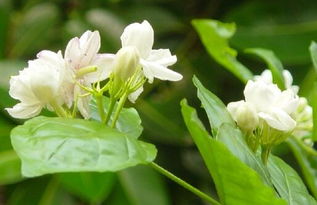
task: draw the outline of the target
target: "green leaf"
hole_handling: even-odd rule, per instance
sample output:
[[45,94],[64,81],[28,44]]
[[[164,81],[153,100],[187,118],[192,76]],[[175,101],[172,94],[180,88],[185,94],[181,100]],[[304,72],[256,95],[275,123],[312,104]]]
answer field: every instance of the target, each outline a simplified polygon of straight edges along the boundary
[[281,62],[274,53],[270,50],[265,49],[261,48],[250,48],[245,50],[246,53],[252,54],[257,56],[264,60],[271,71],[272,73],[273,78],[273,82],[277,84],[278,85],[280,89],[284,90],[285,89],[285,85],[284,81],[283,72],[284,69],[282,64]]
[[215,20],[210,20],[204,19],[202,20],[193,20],[192,23],[194,27],[198,33],[202,42],[206,48],[208,52],[216,61],[227,69],[239,78],[242,82],[246,82],[248,80],[253,78],[253,74],[242,64],[236,59],[237,51],[230,47],[228,42],[230,38],[234,35],[236,28],[234,23],[223,23],[219,21]]
[[310,54],[313,64],[314,67],[316,72],[317,72],[317,43],[313,41],[312,41],[309,47]]
[[272,180],[277,190],[282,198],[287,200],[289,205],[316,205],[317,203],[315,199],[309,194],[304,184],[301,179],[298,175],[295,170],[294,170],[282,160],[277,157],[271,156],[268,165],[268,169],[271,174]]
[[264,182],[269,185],[272,186],[272,181],[271,183],[270,175],[267,170],[267,169],[262,162],[260,156],[256,155],[250,150],[245,141],[244,137],[241,132],[238,128],[236,128],[230,124],[224,123],[219,129],[216,138],[218,140],[225,144],[228,149],[238,158],[247,165],[251,168],[255,170],[262,178],[263,182]]
[[264,183],[256,172],[243,163],[228,150],[224,144],[210,137],[209,135],[198,118],[195,109],[189,107],[184,99],[181,103],[183,116],[186,124],[192,136],[194,141],[198,148],[213,179],[222,204],[231,205],[248,205],[252,204],[261,205],[266,205],[268,204],[273,205],[277,204],[286,205],[286,202],[275,195],[274,190]]
[[18,155],[22,161],[22,175],[29,177],[34,177],[49,173],[64,172],[96,171],[100,172],[121,170],[139,164],[146,164],[154,160],[157,152],[155,146],[141,141],[95,121],[90,121],[78,119],[52,118],[40,116],[27,121],[24,125],[18,126],[12,130],[11,135],[12,144]]
[[311,100],[311,104],[313,111],[313,130],[312,137],[313,141],[317,141],[317,82],[314,82],[310,98]]
[[[120,131],[131,137],[138,138],[141,134],[143,130],[143,128],[141,125],[141,119],[136,109],[132,108],[123,108],[116,124],[116,128]],[[92,99],[90,103],[91,114],[91,118],[95,120],[100,121],[100,118],[98,110],[95,99]],[[104,96],[103,101],[105,113],[107,113],[110,102],[109,98]],[[116,103],[114,110],[116,109],[118,103]],[[110,120],[110,122],[111,122],[113,115]]]
[[20,173],[21,167],[21,165],[20,160],[16,154],[13,150],[9,150],[9,151],[0,152],[0,185],[15,183],[22,180],[21,171]]
[[59,174],[58,177],[59,181],[66,190],[82,199],[87,201],[93,204],[99,204],[108,197],[112,190],[116,182],[116,175],[113,173],[100,173],[83,172],[79,173],[67,173]]
[[201,102],[203,107],[205,110],[207,114],[209,121],[212,130],[216,132],[223,123],[227,123],[235,126],[235,122],[234,122],[222,101],[215,95],[203,86],[199,80],[195,75],[193,78],[194,85],[197,87],[197,95]]
[[317,197],[317,156],[312,155],[302,148],[299,144],[299,142],[292,138],[289,138],[287,141],[296,159],[299,164],[305,180],[310,190],[315,197]]
[[160,175],[149,167],[145,166],[136,166],[119,172],[119,178],[122,186],[131,204],[136,205],[167,205],[171,204],[166,189],[165,185]]

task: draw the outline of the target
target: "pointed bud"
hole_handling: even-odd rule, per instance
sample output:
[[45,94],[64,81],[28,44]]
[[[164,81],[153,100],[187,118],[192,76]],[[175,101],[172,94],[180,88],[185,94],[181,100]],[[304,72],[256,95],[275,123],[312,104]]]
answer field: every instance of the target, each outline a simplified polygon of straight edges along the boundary
[[120,49],[117,53],[115,58],[113,67],[114,71],[115,78],[119,78],[124,82],[128,80],[135,72],[139,64],[140,58],[138,52],[136,48],[131,46],[127,46]]
[[233,102],[228,104],[227,108],[233,118],[241,129],[242,130],[246,132],[251,132],[258,126],[259,120],[258,116],[255,109],[253,105],[247,102],[243,101],[239,101],[237,102]]

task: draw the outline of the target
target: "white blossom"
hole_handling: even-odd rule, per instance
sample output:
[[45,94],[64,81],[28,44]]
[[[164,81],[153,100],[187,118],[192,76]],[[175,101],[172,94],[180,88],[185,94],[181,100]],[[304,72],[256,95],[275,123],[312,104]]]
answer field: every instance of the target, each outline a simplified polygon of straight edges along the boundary
[[163,80],[178,81],[182,79],[182,75],[178,73],[167,68],[167,67],[172,65],[176,63],[177,59],[175,55],[171,55],[170,49],[152,49],[154,41],[154,32],[152,27],[146,20],[141,23],[133,23],[129,25],[125,28],[121,38],[122,47],[133,46],[138,50],[140,57],[140,62],[143,68],[143,73],[150,83],[153,82],[153,79],[156,78]]
[[10,115],[16,118],[26,119],[38,115],[44,107],[48,108],[49,110],[53,110],[54,106],[60,106],[67,102],[67,97],[65,96],[64,85],[68,84],[65,71],[65,63],[63,58],[61,52],[55,53],[51,51],[42,51],[37,55],[37,59],[28,62],[28,67],[19,72],[19,75],[11,77],[9,93],[11,97],[21,101],[12,108],[6,108]]
[[[76,37],[71,39],[67,45],[65,52],[66,69],[70,70],[72,73],[74,82],[72,87],[68,89],[68,97],[73,101],[77,98],[77,107],[81,114],[86,118],[90,118],[89,111],[89,102],[92,97],[89,95],[84,97],[80,97],[86,93],[82,90],[75,83],[75,81],[86,87],[90,87],[90,84],[96,82],[101,81],[109,77],[114,56],[113,54],[99,54],[100,44],[100,35],[98,31],[93,32],[88,30],[80,38]],[[96,66],[97,70],[93,72],[83,72],[87,68],[91,68]]]
[[292,113],[296,111],[299,101],[298,96],[290,89],[282,91],[278,88],[276,84],[268,84],[262,81],[254,81],[250,80],[247,84],[244,91],[245,101],[254,105],[258,114],[259,118],[264,120],[267,124],[273,128],[284,132],[288,132],[293,130],[296,126],[296,122],[291,116]]

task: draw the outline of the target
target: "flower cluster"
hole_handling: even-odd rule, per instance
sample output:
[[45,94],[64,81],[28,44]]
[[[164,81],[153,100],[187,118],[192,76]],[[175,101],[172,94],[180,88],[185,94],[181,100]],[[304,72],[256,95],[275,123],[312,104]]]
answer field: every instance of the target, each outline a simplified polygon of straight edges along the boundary
[[231,102],[226,106],[232,117],[243,132],[245,133],[247,142],[250,147],[255,152],[260,144],[263,150],[268,150],[267,152],[275,145],[283,141],[291,134],[298,136],[304,136],[307,132],[311,131],[312,125],[312,109],[307,103],[306,99],[302,97],[298,97],[297,93],[299,89],[298,86],[292,85],[293,80],[289,71],[284,70],[283,74],[286,90],[280,90],[277,85],[273,83],[271,71],[266,70],[259,76],[255,76],[254,80],[249,80],[244,90],[244,95],[245,99],[237,102]]
[[[13,107],[7,109],[10,115],[16,118],[24,119],[33,117],[39,114],[43,108],[56,112],[58,116],[67,117],[74,117],[78,110],[84,118],[90,118],[90,112],[88,106],[92,96],[97,97],[102,96],[104,92],[108,91],[113,105],[119,99],[124,98],[134,102],[143,91],[143,84],[147,81],[151,84],[155,78],[163,80],[177,81],[182,79],[182,75],[167,68],[176,63],[177,59],[175,55],[172,55],[169,49],[153,49],[154,37],[154,32],[152,27],[146,20],[141,23],[134,23],[127,26],[124,30],[121,36],[122,47],[116,54],[104,53],[99,53],[100,45],[100,36],[98,31],[86,31],[80,38],[76,37],[70,40],[66,48],[63,56],[61,50],[56,53],[52,51],[42,51],[37,54],[37,58],[28,62],[28,66],[18,73],[20,74],[12,77],[10,81],[10,96],[21,101]],[[101,87],[101,81],[105,82],[103,87]]]

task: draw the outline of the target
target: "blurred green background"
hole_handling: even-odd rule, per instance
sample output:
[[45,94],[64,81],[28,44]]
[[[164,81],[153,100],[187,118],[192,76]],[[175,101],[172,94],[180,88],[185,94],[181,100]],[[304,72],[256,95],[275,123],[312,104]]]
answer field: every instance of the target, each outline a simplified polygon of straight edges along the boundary
[[[115,53],[120,47],[120,36],[125,26],[133,22],[147,20],[151,23],[155,31],[155,39],[154,48],[169,48],[178,58],[178,62],[172,68],[185,76],[182,81],[175,83],[157,81],[147,85],[145,91],[135,105],[141,116],[144,128],[142,139],[154,143],[159,151],[156,162],[210,195],[215,195],[210,177],[186,129],[181,116],[179,102],[183,98],[187,98],[192,106],[200,107],[191,79],[193,74],[197,75],[207,88],[219,96],[225,103],[242,99],[243,84],[231,74],[216,63],[205,50],[191,24],[191,19],[202,18],[212,18],[227,22],[237,22],[237,31],[230,44],[239,51],[238,59],[246,65],[255,73],[259,73],[265,68],[265,64],[252,56],[243,53],[243,49],[253,47],[261,47],[273,50],[283,63],[285,67],[293,73],[295,84],[302,85],[302,95],[308,92],[315,75],[312,71],[308,46],[312,40],[317,40],[317,0],[246,0],[242,1],[234,0],[93,0],[89,1],[71,0],[0,0],[0,168],[0,204],[17,205],[73,205],[96,204],[119,205],[197,205],[204,203],[194,195],[158,174],[149,167],[140,166],[117,173],[73,173],[50,175],[32,179],[23,179],[20,175],[20,163],[10,144],[9,134],[11,129],[22,122],[9,117],[4,109],[17,103],[8,96],[9,77],[25,67],[28,59],[33,59],[40,50],[47,49],[56,51],[64,49],[70,38],[81,35],[85,30],[99,30],[102,37],[102,45],[101,52]],[[282,150],[280,154],[285,156],[289,163],[293,164],[293,159],[287,150]],[[206,119],[204,113],[200,110],[202,119]]]

